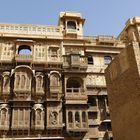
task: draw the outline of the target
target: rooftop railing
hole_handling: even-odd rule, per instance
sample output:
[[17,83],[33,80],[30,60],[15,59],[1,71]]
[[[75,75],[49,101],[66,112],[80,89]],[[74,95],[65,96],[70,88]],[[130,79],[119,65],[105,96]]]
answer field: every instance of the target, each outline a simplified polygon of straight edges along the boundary
[[61,28],[58,26],[45,26],[41,25],[43,26],[32,25],[12,24],[0,24],[0,33],[4,34],[5,33],[20,34],[36,35],[53,35],[51,34],[56,35],[54,34],[58,35],[61,31]]

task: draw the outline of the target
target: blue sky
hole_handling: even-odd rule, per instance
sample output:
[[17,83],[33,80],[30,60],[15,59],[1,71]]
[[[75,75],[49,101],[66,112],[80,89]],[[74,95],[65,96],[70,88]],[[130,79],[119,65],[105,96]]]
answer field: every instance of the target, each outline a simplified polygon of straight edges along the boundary
[[13,23],[32,24],[36,24],[57,25],[58,20],[58,16],[61,11],[71,11],[80,12],[86,20],[84,28],[84,31],[85,35],[112,35],[116,36],[120,33],[124,26],[128,18],[136,16],[140,16],[140,0],[1,0],[0,3],[0,22],[5,23]]

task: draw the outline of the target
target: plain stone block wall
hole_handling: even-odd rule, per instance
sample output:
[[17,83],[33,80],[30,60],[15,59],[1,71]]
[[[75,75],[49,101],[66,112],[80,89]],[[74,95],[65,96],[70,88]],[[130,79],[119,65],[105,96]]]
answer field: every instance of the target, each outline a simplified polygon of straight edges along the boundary
[[108,67],[106,70],[106,75],[105,73],[107,85],[108,95],[110,110],[112,124],[112,128],[114,137],[114,140],[140,140],[140,50],[139,45],[137,42],[133,42],[126,47],[112,62]]

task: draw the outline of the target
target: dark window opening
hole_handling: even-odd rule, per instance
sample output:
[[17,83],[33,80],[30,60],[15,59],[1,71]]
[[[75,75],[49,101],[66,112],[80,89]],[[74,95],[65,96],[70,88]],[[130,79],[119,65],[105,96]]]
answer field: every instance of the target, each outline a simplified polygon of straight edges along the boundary
[[104,56],[104,64],[107,65],[112,61],[112,57],[110,56]]
[[111,122],[107,122],[109,123],[106,123],[106,128],[108,131],[112,131]]
[[88,100],[88,105],[91,106],[97,106],[96,99],[92,97],[89,97]]
[[75,120],[77,124],[78,122],[79,124],[80,120],[79,112],[76,112],[75,115]]
[[67,24],[67,28],[70,29],[76,29],[76,23],[73,21],[68,21]]
[[18,54],[31,54],[31,50],[30,46],[24,45],[20,46],[19,45]]
[[71,80],[68,80],[67,84],[67,88],[80,88],[81,87],[81,83],[80,85],[79,81],[70,79]]
[[72,112],[68,112],[68,122],[71,123],[73,122]]
[[92,56],[88,56],[88,64],[93,64],[93,57]]
[[94,120],[97,119],[97,112],[88,112],[88,117],[90,120]]

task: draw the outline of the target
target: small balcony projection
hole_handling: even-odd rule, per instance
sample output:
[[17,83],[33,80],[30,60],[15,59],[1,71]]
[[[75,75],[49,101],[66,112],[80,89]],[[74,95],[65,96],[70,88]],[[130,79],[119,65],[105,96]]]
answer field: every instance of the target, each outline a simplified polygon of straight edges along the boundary
[[67,82],[66,92],[65,95],[66,103],[70,104],[73,103],[71,104],[75,103],[86,104],[87,98],[87,96],[85,90],[82,85],[83,85],[83,80],[79,78],[77,78],[71,77],[73,78],[69,78]]
[[31,47],[26,45],[21,45],[23,46],[19,46],[18,51],[15,57],[15,60],[18,62],[31,62],[32,60],[32,52]]
[[87,67],[87,58],[85,56],[81,56],[78,54],[69,54],[71,55],[67,55],[63,56],[63,67],[66,68],[73,68],[86,69]]

